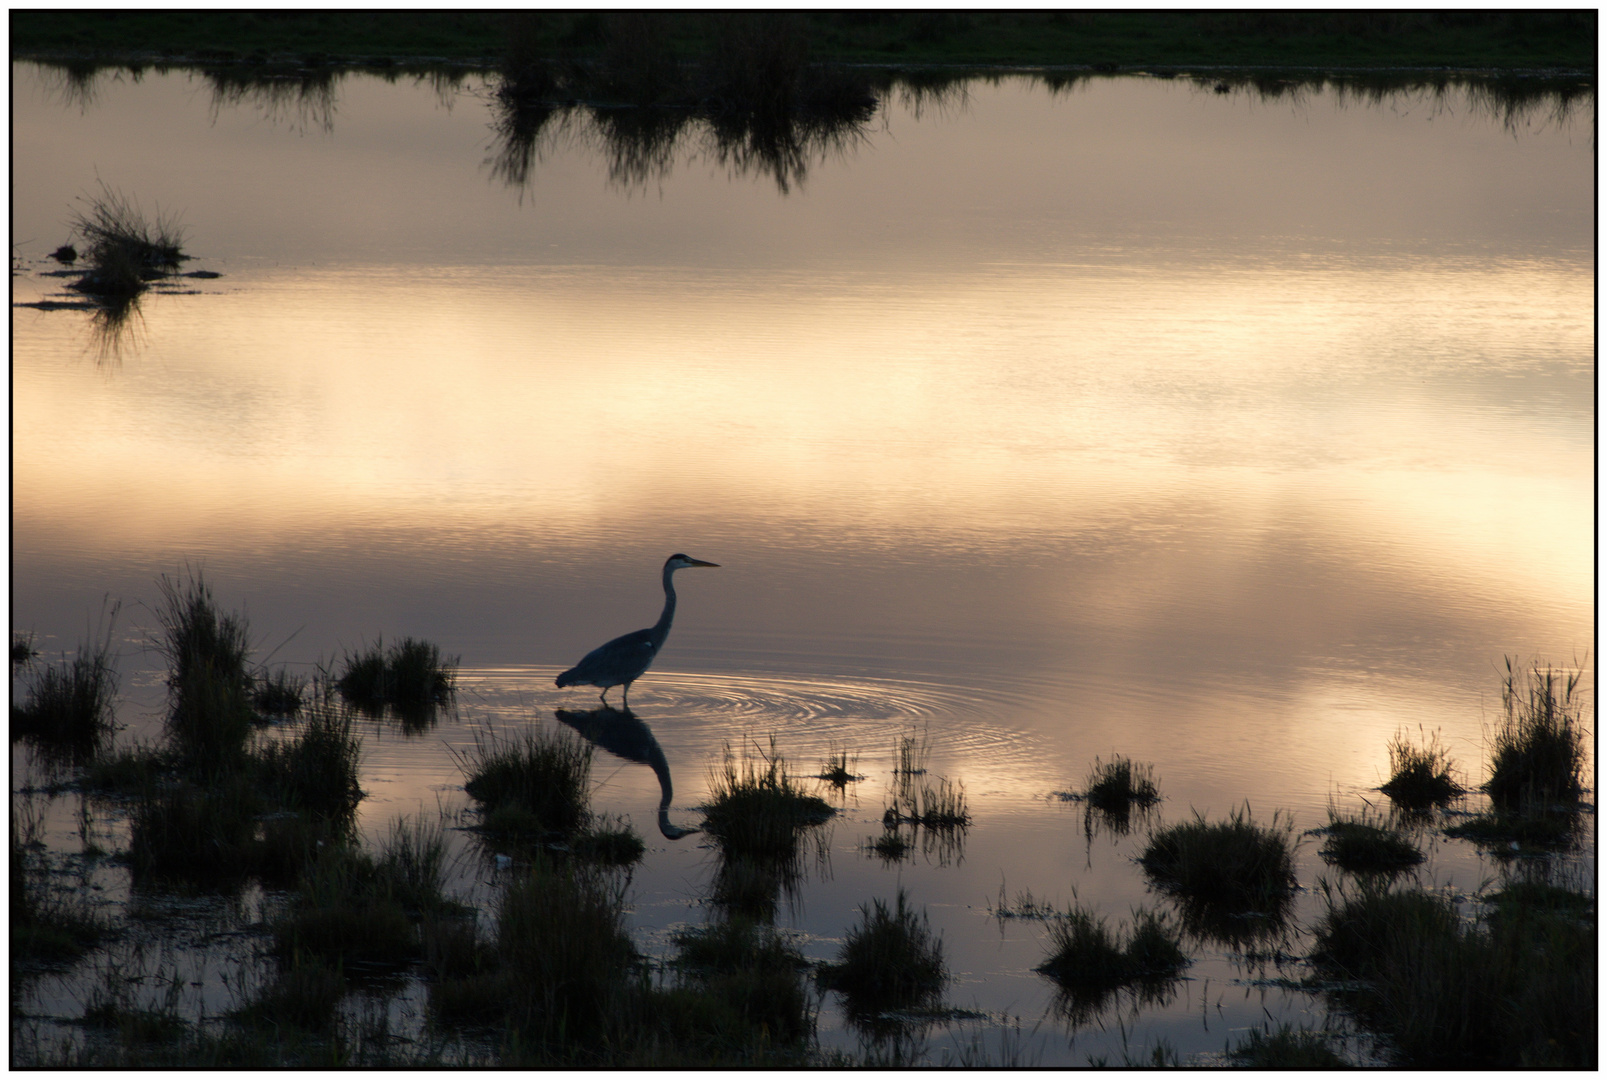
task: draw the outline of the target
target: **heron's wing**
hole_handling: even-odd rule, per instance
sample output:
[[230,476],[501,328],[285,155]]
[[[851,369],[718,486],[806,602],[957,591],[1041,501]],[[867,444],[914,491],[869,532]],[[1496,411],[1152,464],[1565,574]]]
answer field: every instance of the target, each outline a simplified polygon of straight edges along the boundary
[[579,681],[588,681],[600,678],[623,680],[635,678],[652,660],[657,650],[650,630],[644,629],[615,638],[586,654],[573,670]]

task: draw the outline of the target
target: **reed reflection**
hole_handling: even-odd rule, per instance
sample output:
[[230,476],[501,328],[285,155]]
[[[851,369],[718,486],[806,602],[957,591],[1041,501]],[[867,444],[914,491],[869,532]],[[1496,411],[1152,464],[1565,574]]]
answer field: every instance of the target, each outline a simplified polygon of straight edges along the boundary
[[620,711],[606,705],[587,711],[557,710],[554,715],[558,721],[575,731],[593,745],[629,762],[649,765],[657,778],[662,791],[657,814],[658,829],[667,839],[677,840],[702,830],[695,827],[683,827],[672,824],[668,813],[673,797],[673,783],[667,758],[651,728],[634,714]]

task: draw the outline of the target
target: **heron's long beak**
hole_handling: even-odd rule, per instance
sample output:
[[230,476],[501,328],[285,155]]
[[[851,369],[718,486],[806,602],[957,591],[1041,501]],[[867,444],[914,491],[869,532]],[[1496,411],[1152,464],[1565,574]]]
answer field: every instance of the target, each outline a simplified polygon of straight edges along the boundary
[[687,561],[690,566],[703,567],[718,567],[720,564],[699,560],[688,557]]

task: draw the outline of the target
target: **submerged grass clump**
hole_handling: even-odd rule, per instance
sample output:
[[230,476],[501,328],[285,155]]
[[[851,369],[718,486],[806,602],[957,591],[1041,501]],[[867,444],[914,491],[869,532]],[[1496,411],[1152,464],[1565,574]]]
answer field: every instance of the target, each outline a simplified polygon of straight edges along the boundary
[[1321,971],[1360,987],[1341,992],[1346,1005],[1389,1036],[1400,1065],[1416,1068],[1595,1068],[1596,1060],[1595,922],[1571,910],[1513,905],[1499,917],[1464,921],[1452,899],[1439,894],[1365,886],[1350,892],[1325,888],[1327,909],[1317,928],[1312,958]]
[[1139,863],[1160,886],[1225,909],[1267,911],[1281,906],[1295,886],[1293,856],[1292,825],[1275,814],[1269,827],[1256,824],[1247,805],[1241,810],[1235,810],[1225,822],[1208,823],[1197,811],[1193,822],[1165,827],[1152,834]]
[[1493,804],[1502,811],[1527,811],[1576,802],[1584,790],[1585,738],[1578,690],[1583,671],[1560,672],[1536,662],[1528,670],[1516,670],[1508,657],[1502,689],[1504,719],[1494,733],[1487,790]]
[[864,779],[855,772],[859,756],[856,752],[851,758],[849,750],[833,748],[823,763],[817,777],[837,789],[844,789],[848,784]]
[[948,980],[941,940],[934,936],[924,913],[917,917],[901,887],[892,906],[878,898],[868,907],[860,907],[861,921],[850,930],[835,963],[820,968],[817,977],[823,986],[843,993],[852,1011],[872,1015],[891,1009],[922,1006],[936,1002]]
[[1453,763],[1446,749],[1440,745],[1438,731],[1420,746],[1410,742],[1404,732],[1397,732],[1388,745],[1392,777],[1379,789],[1404,810],[1421,811],[1448,804],[1466,790],[1452,778]]
[[801,830],[828,821],[835,812],[821,797],[805,791],[788,771],[772,740],[770,755],[761,755],[763,766],[746,754],[739,762],[728,743],[720,765],[711,769],[710,801],[702,807],[706,830],[716,839],[725,855],[785,859],[796,853]]

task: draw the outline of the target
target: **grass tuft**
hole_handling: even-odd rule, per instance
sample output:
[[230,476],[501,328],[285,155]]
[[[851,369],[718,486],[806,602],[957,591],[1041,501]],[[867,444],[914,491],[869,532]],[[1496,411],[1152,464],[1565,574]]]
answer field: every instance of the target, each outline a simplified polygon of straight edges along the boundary
[[252,677],[250,699],[253,706],[259,713],[271,716],[294,716],[300,711],[306,696],[308,681],[305,677],[291,674],[286,668],[282,667],[271,674],[265,670]]
[[113,712],[117,681],[111,644],[114,624],[118,608],[114,605],[104,623],[104,632],[97,637],[81,643],[72,662],[33,668],[26,699],[11,711],[11,736],[26,738],[44,750],[65,752],[82,762],[103,748],[115,730]]
[[1133,982],[1166,980],[1175,977],[1190,962],[1182,949],[1180,934],[1163,916],[1140,908],[1134,912],[1132,931],[1124,937],[1108,930],[1104,919],[1080,907],[1054,916],[1049,922],[1052,953],[1037,969],[1064,987],[1096,992],[1113,989]]
[[768,756],[761,751],[762,766],[746,753],[739,762],[728,743],[719,766],[711,768],[710,801],[701,807],[705,815],[705,829],[714,837],[726,855],[788,860],[796,853],[801,830],[828,821],[835,812],[825,800],[804,790],[789,772],[772,739]]
[[1242,811],[1236,809],[1225,822],[1209,823],[1197,811],[1193,822],[1166,827],[1152,834],[1140,861],[1147,874],[1162,887],[1227,909],[1264,912],[1276,909],[1287,899],[1295,885],[1293,857],[1292,825],[1275,813],[1270,826],[1256,825],[1247,804]]
[[933,935],[924,912],[918,918],[901,887],[892,906],[878,898],[868,907],[860,907],[861,921],[849,931],[835,963],[820,968],[817,977],[823,986],[843,993],[852,1011],[872,1015],[894,1009],[934,1004],[948,981],[941,940]]
[[1148,765],[1136,765],[1129,759],[1116,755],[1108,765],[1097,758],[1089,776],[1084,796],[1089,805],[1099,810],[1125,812],[1131,805],[1150,806],[1160,800],[1159,790],[1153,779],[1153,768]]
[[1464,788],[1452,779],[1453,762],[1440,742],[1437,730],[1422,746],[1409,742],[1404,732],[1398,732],[1389,743],[1391,778],[1379,789],[1399,806],[1406,810],[1419,811],[1446,804],[1464,793]]
[[482,826],[486,831],[524,834],[538,831],[565,836],[583,827],[590,817],[588,806],[593,747],[589,742],[545,729],[527,730],[523,735],[502,739],[489,729],[476,733],[474,750],[455,754],[460,771],[466,776],[465,791],[482,806]]
[[1351,873],[1366,874],[1394,874],[1425,861],[1426,855],[1399,832],[1377,822],[1364,812],[1360,817],[1344,818],[1335,809],[1329,808],[1330,825],[1316,832],[1326,835],[1327,839],[1318,854],[1326,862]]
[[1579,690],[1582,671],[1560,672],[1536,662],[1527,670],[1515,669],[1509,656],[1502,688],[1504,719],[1494,734],[1490,778],[1484,787],[1499,810],[1516,811],[1576,802],[1584,790],[1585,739]]
[[454,696],[458,658],[445,658],[437,645],[409,637],[405,637],[386,650],[382,640],[365,650],[345,656],[344,670],[335,685],[345,698],[366,711],[377,713],[389,706],[405,720],[426,720],[437,707],[449,704]]
[[236,765],[243,756],[254,717],[250,703],[251,678],[247,664],[249,651],[247,623],[243,616],[219,612],[210,588],[199,573],[193,573],[184,584],[163,574],[158,583],[163,598],[157,614],[164,635],[159,648],[169,668],[169,700],[168,729],[182,758],[193,767],[205,770]]

